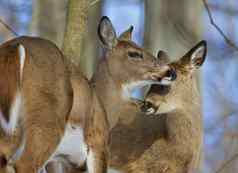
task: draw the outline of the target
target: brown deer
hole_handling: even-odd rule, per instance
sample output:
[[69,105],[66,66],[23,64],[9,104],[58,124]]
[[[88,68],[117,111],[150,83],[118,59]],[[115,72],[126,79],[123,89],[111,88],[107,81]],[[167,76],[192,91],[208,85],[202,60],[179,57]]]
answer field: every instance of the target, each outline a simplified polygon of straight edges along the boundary
[[[18,172],[36,172],[35,170],[39,169],[55,149],[60,140],[65,128],[65,124],[72,105],[72,91],[69,80],[69,74],[62,55],[58,48],[53,44],[48,41],[37,38],[21,37],[7,42],[0,46],[0,118],[1,140],[6,142],[12,138],[16,134],[20,134],[18,142],[20,145],[15,155],[10,158],[6,158],[9,156],[1,156],[2,164],[0,169],[2,173],[5,168],[3,164],[9,159],[11,160],[16,158],[20,155],[22,156],[16,160],[16,168]],[[0,152],[4,155],[4,150]],[[24,133],[17,133],[21,131]]]
[[[46,156],[48,159],[43,162],[38,167],[34,167],[36,171],[40,168],[46,171],[48,163],[58,163],[55,168],[53,165],[53,171],[63,169],[61,163],[69,163],[75,167],[82,167],[87,161],[87,168],[90,173],[97,173],[106,172],[107,166],[107,151],[106,151],[108,135],[107,122],[107,117],[104,116],[104,110],[101,105],[105,108],[107,114],[112,114],[114,109],[116,110],[118,106],[121,107],[127,104],[137,107],[142,102],[130,96],[135,87],[141,87],[153,84],[163,83],[172,80],[171,76],[172,70],[165,64],[160,64],[156,58],[149,54],[132,42],[124,39],[130,35],[131,29],[123,34],[118,39],[110,21],[107,17],[103,17],[100,22],[98,30],[100,39],[107,50],[106,57],[102,59],[97,73],[91,87],[87,81],[75,67],[71,66],[72,70],[70,76],[70,84],[72,85],[74,97],[73,106],[65,126],[65,130],[57,146],[54,151]],[[112,96],[113,99],[115,96],[119,96],[112,105],[107,105],[108,99]],[[110,127],[112,128],[116,120],[110,116]],[[127,71],[122,72],[117,70],[130,69],[127,67],[134,67]],[[103,94],[107,92],[108,94],[104,100],[102,93]],[[114,89],[118,90],[118,94],[114,95]],[[21,163],[18,159],[15,164]],[[23,150],[23,157],[26,150]],[[99,90],[104,89],[104,93]],[[96,97],[100,95],[99,100]],[[16,169],[17,173],[21,171]],[[23,159],[21,155],[20,160]],[[122,103],[124,105],[118,105]]]
[[94,91],[90,86],[88,82],[81,74],[72,67],[73,70],[69,71],[67,62],[59,49],[49,41],[38,38],[24,37],[20,37],[3,44],[0,48],[0,70],[2,74],[0,78],[0,111],[0,124],[1,130],[0,147],[0,172],[33,173],[45,171],[45,166],[52,161],[65,159],[78,167],[86,163],[90,173],[102,173],[106,172],[107,166],[107,156],[108,126],[105,112]]
[[103,45],[106,49],[105,56],[101,60],[91,82],[95,87],[96,92],[106,110],[111,130],[118,122],[119,120],[126,118],[127,123],[130,117],[123,117],[122,110],[126,112],[131,110],[140,111],[141,101],[132,94],[137,88],[149,87],[153,84],[164,84],[169,83],[174,80],[173,76],[174,72],[167,64],[159,60],[131,41],[131,35],[134,27],[131,27],[123,33],[117,38],[116,33],[110,21],[107,17],[103,17],[98,28],[99,37]]
[[[133,173],[178,173],[183,173],[187,172],[192,173],[199,171],[200,162],[203,143],[203,132],[200,97],[196,82],[195,72],[204,62],[206,55],[206,41],[201,41],[180,59],[169,64],[176,71],[177,79],[169,86],[159,86],[153,85],[150,90],[146,99],[147,103],[146,115],[151,115],[154,117],[151,117],[160,127],[158,132],[153,135],[157,135],[150,147],[147,148],[139,158],[128,164],[124,168],[124,172]],[[163,59],[168,57],[166,53],[160,52],[159,58]],[[154,126],[154,122],[146,124],[151,128]]]
[[124,124],[130,126],[132,121],[137,117],[140,116],[141,108],[141,101],[134,97],[133,93],[135,89],[149,87],[152,85],[169,85],[170,82],[174,80],[176,76],[174,70],[168,66],[166,61],[163,61],[153,56],[135,44],[131,39],[133,27],[131,27],[117,38],[113,27],[108,18],[103,18],[104,22],[99,25],[99,36],[101,41],[106,49],[105,56],[99,63],[98,67],[92,80],[92,84],[95,85],[95,90],[107,113],[108,118],[111,131],[111,139],[109,163],[109,167],[115,169],[120,168],[121,164],[128,161],[129,154],[133,149],[135,147],[129,136],[125,142],[129,148],[128,150],[124,150],[123,142],[121,142],[121,137],[117,132],[117,125]]
[[[116,125],[121,117],[121,112],[118,112],[118,110],[125,110],[125,112],[132,110],[136,112],[140,112],[140,107],[142,102],[136,98],[134,98],[132,94],[134,89],[152,85],[153,84],[157,84],[166,83],[172,81],[173,79],[172,75],[173,71],[166,63],[162,63],[156,58],[145,51],[130,40],[131,34],[133,28],[131,27],[117,38],[116,34],[111,22],[107,17],[103,17],[100,22],[98,29],[98,33],[100,40],[105,48],[105,56],[101,60],[98,65],[97,70],[91,82],[92,86],[94,87],[98,97],[106,111],[109,122],[110,128],[111,129]],[[112,134],[110,138],[113,138]],[[74,169],[73,172],[77,172]],[[67,171],[69,172],[73,170]]]
[[[124,97],[125,87],[125,82],[132,81],[136,77],[142,77],[145,70],[147,66],[150,74],[154,67],[142,65],[145,55],[138,49],[129,47],[127,54],[124,51],[118,58],[119,62],[115,57],[110,55],[119,50],[115,50],[120,43],[132,44],[131,38],[132,30],[131,28],[125,32],[115,41],[110,41],[110,43],[116,43],[117,46],[113,47],[112,44],[104,44],[107,48],[106,57],[99,63],[97,72],[96,72],[92,82],[96,87],[96,91],[106,110],[111,130],[111,137],[109,163],[109,173],[117,173],[121,172],[128,173],[161,173],[165,172],[170,173],[181,173],[191,171],[198,166],[202,145],[202,134],[201,117],[200,100],[194,75],[195,70],[203,64],[206,54],[206,42],[201,42],[193,48],[184,56],[177,61],[168,65],[174,70],[169,70],[162,76],[157,77],[161,84],[152,85],[153,83],[147,84],[152,86],[146,98],[146,104],[137,104],[138,99]],[[158,54],[157,61],[162,64],[168,63],[168,58],[166,54],[161,51]],[[141,66],[132,64],[137,61],[141,62]],[[113,30],[109,30],[107,33],[115,35]],[[116,38],[110,34],[108,38]],[[141,113],[141,105],[143,109],[145,113]],[[145,86],[135,85],[135,88]],[[171,85],[171,83],[176,77],[176,79]],[[100,39],[103,41],[108,39]]]

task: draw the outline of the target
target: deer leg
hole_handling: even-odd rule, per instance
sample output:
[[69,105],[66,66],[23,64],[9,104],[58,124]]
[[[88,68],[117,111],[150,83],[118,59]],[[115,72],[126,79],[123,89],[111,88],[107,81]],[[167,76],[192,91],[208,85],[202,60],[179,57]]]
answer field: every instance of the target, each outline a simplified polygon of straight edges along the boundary
[[46,112],[41,110],[41,114],[37,114],[31,115],[27,114],[24,125],[24,149],[22,154],[16,162],[16,169],[17,173],[37,173],[44,165],[53,153],[55,150],[60,140],[64,130],[64,127],[62,122],[56,114],[48,108]]
[[87,159],[87,165],[88,173],[106,173],[107,171],[107,162],[105,152],[100,151],[96,151],[92,149],[90,149],[89,152]]
[[107,168],[108,150],[107,150],[109,139],[109,128],[105,110],[104,110],[95,93],[94,92],[92,103],[92,107],[91,112],[87,118],[86,133],[86,142],[88,145],[88,152],[87,159],[86,164],[87,162],[87,168],[89,173],[107,173]]

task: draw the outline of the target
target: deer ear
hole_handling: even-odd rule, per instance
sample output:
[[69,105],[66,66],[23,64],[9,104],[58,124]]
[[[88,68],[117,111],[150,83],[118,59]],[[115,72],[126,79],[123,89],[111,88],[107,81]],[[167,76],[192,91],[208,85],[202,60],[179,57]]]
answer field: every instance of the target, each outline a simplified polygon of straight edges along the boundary
[[111,49],[116,46],[117,42],[117,38],[115,30],[110,20],[107,16],[103,16],[100,21],[98,28],[98,35],[100,39],[100,40],[105,47],[109,49]]
[[200,68],[205,60],[207,52],[207,46],[206,41],[202,40],[204,41],[201,41],[195,46],[187,53],[182,57],[181,61],[182,61],[181,63],[185,65],[190,69],[188,70],[192,70]]
[[128,29],[121,34],[118,39],[120,40],[124,40],[127,41],[131,40],[132,36],[133,28],[135,27],[131,26],[130,25],[129,29]]

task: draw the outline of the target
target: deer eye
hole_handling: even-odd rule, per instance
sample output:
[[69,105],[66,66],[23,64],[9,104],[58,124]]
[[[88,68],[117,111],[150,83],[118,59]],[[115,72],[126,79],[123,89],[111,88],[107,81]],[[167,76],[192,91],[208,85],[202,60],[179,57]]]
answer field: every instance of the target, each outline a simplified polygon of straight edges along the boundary
[[132,58],[136,58],[141,59],[143,58],[143,55],[141,53],[137,52],[128,52],[128,56]]

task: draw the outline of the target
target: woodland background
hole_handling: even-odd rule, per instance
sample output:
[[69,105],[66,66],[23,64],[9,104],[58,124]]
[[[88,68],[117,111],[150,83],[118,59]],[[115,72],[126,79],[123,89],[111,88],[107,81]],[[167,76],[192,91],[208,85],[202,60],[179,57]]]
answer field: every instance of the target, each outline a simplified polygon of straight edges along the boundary
[[[131,25],[134,25],[133,40],[144,47],[155,55],[159,49],[166,50],[171,57],[178,58],[182,55],[200,40],[204,39],[208,41],[208,57],[201,71],[200,80],[200,89],[202,97],[204,124],[204,140],[205,146],[204,151],[203,172],[208,173],[222,172],[227,173],[231,173],[238,172],[238,67],[238,48],[235,46],[238,45],[238,7],[237,0],[211,0],[207,1],[203,0],[93,0],[89,3],[88,10],[88,21],[81,47],[81,53],[79,61],[80,67],[89,78],[91,77],[96,65],[97,58],[100,53],[100,45],[97,36],[97,26],[100,18],[103,14],[109,16],[117,30],[118,34],[126,29]],[[19,35],[27,35],[40,36],[53,41],[60,47],[62,47],[65,25],[68,0],[0,0],[0,19],[6,23]],[[0,24],[0,43],[15,37],[3,24]],[[214,22],[212,26],[211,16]]]

